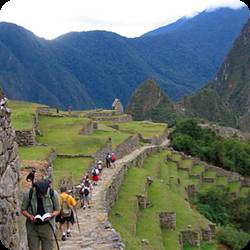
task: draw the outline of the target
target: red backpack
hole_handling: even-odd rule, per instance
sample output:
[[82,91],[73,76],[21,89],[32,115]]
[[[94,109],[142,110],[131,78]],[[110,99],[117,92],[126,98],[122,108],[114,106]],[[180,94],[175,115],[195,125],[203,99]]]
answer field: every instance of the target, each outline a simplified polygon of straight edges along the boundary
[[112,164],[114,162],[115,162],[116,159],[114,154],[112,154],[111,159]]

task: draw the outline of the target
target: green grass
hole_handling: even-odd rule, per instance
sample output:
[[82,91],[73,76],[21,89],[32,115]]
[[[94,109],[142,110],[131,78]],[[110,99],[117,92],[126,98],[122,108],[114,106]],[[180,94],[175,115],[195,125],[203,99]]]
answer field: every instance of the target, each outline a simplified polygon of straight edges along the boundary
[[182,159],[181,155],[179,154],[175,154],[175,153],[171,155],[171,159],[175,161],[181,161]]
[[45,143],[55,148],[59,153],[64,154],[82,154],[89,155],[94,153],[102,147],[110,136],[113,144],[115,146],[121,143],[131,135],[129,134],[120,132],[113,129],[103,124],[99,124],[97,130],[94,130],[93,134],[89,135],[83,135],[79,133],[90,120],[85,118],[79,117],[65,117],[61,118],[55,117],[40,117],[39,127],[42,132],[43,136],[37,136],[38,142]]
[[91,154],[97,151],[106,141],[98,138],[94,138],[91,136],[85,136],[78,133],[85,127],[89,120],[84,118],[66,117],[61,118],[55,117],[40,117],[39,123],[39,127],[43,135],[37,137],[38,142],[45,143],[55,148],[59,153],[64,154]]
[[214,171],[205,171],[203,175],[205,178],[214,178],[215,180],[216,176],[216,172]]
[[73,180],[75,184],[79,184],[79,179],[85,174],[88,169],[89,165],[91,164],[92,160],[91,158],[57,158],[54,162],[53,174],[55,186],[58,188],[59,186],[59,181],[63,178],[68,179],[71,175],[73,178]]
[[[129,170],[121,189],[119,195],[117,202],[112,210],[110,218],[113,225],[120,233],[127,247],[126,249],[141,249],[141,244],[139,242],[143,239],[147,239],[150,243],[149,248],[159,250],[163,249],[174,250],[179,249],[178,236],[178,232],[183,229],[186,229],[190,225],[194,228],[200,228],[207,227],[208,221],[196,211],[190,208],[189,203],[184,200],[185,196],[183,191],[186,183],[191,181],[185,171],[177,171],[175,163],[169,162],[165,165],[164,160],[167,152],[161,152],[150,157],[146,160],[142,168]],[[151,206],[146,209],[139,210],[138,217],[136,217],[137,210],[134,203],[136,200],[134,195],[142,192],[144,185],[145,177],[149,175],[153,177],[153,184],[148,187],[148,195]],[[162,230],[159,221],[159,213],[165,211],[176,212],[177,218],[177,227],[176,231]],[[181,180],[181,184],[179,188],[176,187],[175,182],[178,176]],[[133,248],[132,244],[136,244],[137,241],[138,248]],[[114,215],[118,213],[123,216]],[[168,183],[170,179],[173,183]],[[136,227],[136,235],[135,232],[135,225]]]
[[143,249],[140,240],[136,238],[136,223],[137,219],[136,216],[138,211],[137,200],[135,195],[143,193],[144,188],[144,184],[146,179],[147,173],[144,169],[138,168],[134,168],[129,170],[120,190],[118,199],[113,208],[111,212],[110,218],[113,226],[121,233],[123,240],[126,245],[126,249],[132,250],[133,249]]
[[[155,123],[143,121],[130,121],[132,122],[119,123],[119,130],[124,133],[132,134],[141,133],[144,138],[151,138],[154,136],[158,136],[162,134],[166,127],[166,124],[159,123]],[[109,122],[103,122],[104,124],[109,125],[113,124],[115,123]]]
[[191,170],[191,173],[194,174],[202,174],[200,173],[204,172],[205,168],[204,165],[200,164],[196,164],[198,165],[193,166]]
[[12,124],[15,130],[18,130],[31,129],[33,125],[33,123],[35,111],[37,108],[38,107],[44,106],[44,105],[27,102],[19,101],[8,101],[8,107],[11,109],[12,113]]
[[184,246],[184,250],[216,250],[217,248],[215,243],[211,243],[203,242],[199,248],[193,246],[187,245]]
[[188,159],[184,159],[186,160],[181,160],[179,161],[181,165],[182,168],[186,168],[187,169],[191,167],[192,165],[192,160]]
[[246,197],[247,195],[250,191],[250,187],[242,187],[240,191],[240,196],[242,197]]
[[230,192],[236,192],[240,189],[241,185],[242,184],[238,181],[234,182],[232,182],[228,184],[228,185]]
[[21,161],[22,160],[46,160],[49,155],[50,154],[52,149],[51,147],[37,146],[31,146],[29,147],[19,147],[18,149]]
[[228,184],[228,180],[227,177],[223,176],[218,176],[216,179],[216,183],[217,185],[221,185],[226,186]]

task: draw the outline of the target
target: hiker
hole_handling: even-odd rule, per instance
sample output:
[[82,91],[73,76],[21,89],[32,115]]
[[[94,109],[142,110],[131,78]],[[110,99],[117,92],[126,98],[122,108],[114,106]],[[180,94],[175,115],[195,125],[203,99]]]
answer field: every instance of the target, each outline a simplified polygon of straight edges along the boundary
[[[56,218],[56,222],[59,222],[60,225],[60,229],[62,237],[62,241],[64,241],[66,240],[66,236],[69,237],[71,236],[70,224],[74,225],[73,224],[75,223],[73,209],[76,205],[77,203],[76,201],[71,195],[67,193],[67,189],[66,186],[61,186],[60,191],[61,191],[60,198],[60,202],[61,208],[60,213]],[[66,223],[66,227],[65,225]]]
[[94,168],[93,166],[92,172],[91,170],[92,176],[93,185],[97,185],[97,183],[99,179],[99,171],[96,165]]
[[107,154],[105,160],[106,158],[106,167],[109,168],[111,167],[111,154],[109,153]]
[[35,177],[36,170],[33,168],[31,172],[27,175],[26,180],[27,182],[31,182],[32,186],[33,185]]
[[114,167],[115,167],[115,164],[116,158],[114,153],[112,153],[111,156],[111,162]]
[[80,191],[81,199],[81,208],[82,206],[84,210],[88,205],[88,208],[92,207],[90,205],[90,197],[92,190],[93,189],[89,179],[87,177],[82,184],[81,187]]
[[56,240],[55,233],[55,218],[60,212],[59,197],[57,192],[50,187],[51,182],[46,179],[44,180],[35,182],[28,192],[24,194],[24,195],[21,207],[21,213],[27,218],[26,223],[27,234],[28,244],[29,250],[53,250],[53,236]]
[[101,181],[101,177],[103,168],[103,164],[101,160],[100,161],[99,160],[97,164],[97,168],[99,171],[99,178]]

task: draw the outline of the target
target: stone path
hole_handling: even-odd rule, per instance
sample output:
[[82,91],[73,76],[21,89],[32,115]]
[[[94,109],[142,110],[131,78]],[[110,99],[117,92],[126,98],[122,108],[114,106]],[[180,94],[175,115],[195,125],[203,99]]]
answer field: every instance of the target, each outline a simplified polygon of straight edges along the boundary
[[[79,233],[76,223],[72,230],[72,237],[68,237],[66,241],[59,241],[60,249],[63,250],[101,250],[124,249],[125,247],[121,240],[120,235],[112,227],[108,220],[108,214],[106,209],[105,194],[105,190],[109,186],[112,179],[116,174],[124,165],[126,163],[136,158],[141,154],[147,149],[151,147],[158,147],[154,145],[145,146],[138,149],[120,159],[116,161],[116,167],[103,170],[102,178],[94,188],[93,190],[91,208],[86,208],[84,211],[82,208],[77,210],[78,218],[80,226],[81,233]],[[165,140],[161,146],[164,146],[168,144],[168,140]]]

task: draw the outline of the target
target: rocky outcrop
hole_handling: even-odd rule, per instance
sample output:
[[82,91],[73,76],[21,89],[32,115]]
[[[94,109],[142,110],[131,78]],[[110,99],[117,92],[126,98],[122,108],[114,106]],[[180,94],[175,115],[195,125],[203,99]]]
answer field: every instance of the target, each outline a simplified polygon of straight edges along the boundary
[[1,99],[0,102],[0,200],[1,198],[0,207],[0,239],[3,245],[9,249],[17,250],[18,249],[27,249],[25,243],[26,236],[24,235],[25,231],[24,226],[20,221],[19,216],[20,206],[19,202],[20,198],[19,181],[19,158],[17,152],[17,144],[15,141],[15,134],[11,126],[11,115],[10,111],[6,106],[6,99]]

